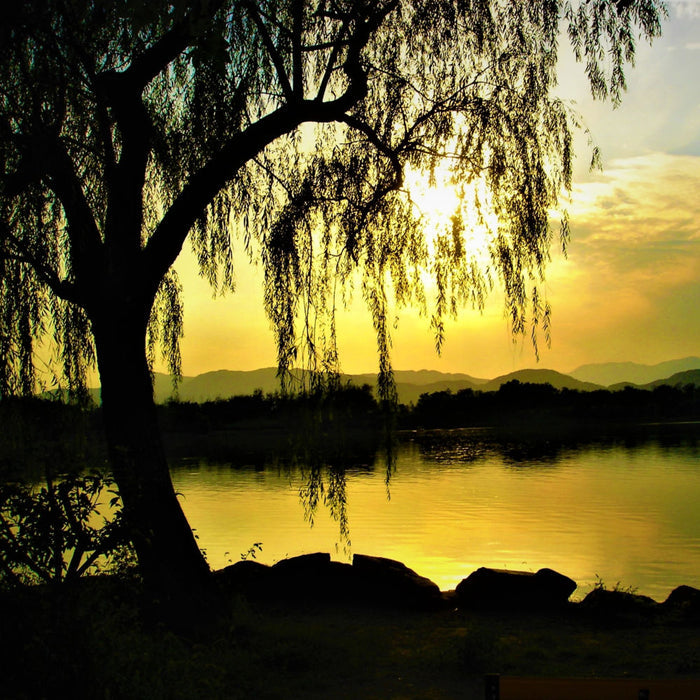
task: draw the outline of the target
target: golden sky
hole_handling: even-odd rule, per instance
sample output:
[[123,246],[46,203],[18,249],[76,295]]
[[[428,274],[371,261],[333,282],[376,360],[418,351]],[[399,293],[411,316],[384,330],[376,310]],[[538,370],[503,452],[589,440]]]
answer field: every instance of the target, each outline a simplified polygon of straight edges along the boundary
[[[574,187],[569,208],[572,238],[566,261],[554,248],[545,290],[553,311],[551,349],[542,345],[539,366],[528,340],[512,341],[498,289],[494,291],[482,315],[465,309],[458,321],[447,325],[447,338],[441,357],[437,357],[427,319],[402,309],[393,336],[392,362],[396,369],[432,369],[490,377],[527,367],[537,366],[566,372],[588,362],[629,361],[650,364],[700,353],[700,79],[700,0],[689,2],[669,2],[670,18],[664,25],[664,36],[651,47],[639,43],[636,67],[628,71],[628,90],[620,109],[591,101],[582,68],[565,55],[560,66],[560,96],[574,100],[602,153],[603,171],[588,172],[589,154],[584,136],[578,138]],[[183,373],[190,376],[217,369],[250,370],[276,364],[274,338],[263,310],[260,274],[238,255],[237,293],[214,299],[206,282],[198,277],[187,249],[176,264],[185,292],[185,337],[182,343]],[[377,356],[371,320],[359,302],[337,318],[342,371],[352,373],[377,371]]]

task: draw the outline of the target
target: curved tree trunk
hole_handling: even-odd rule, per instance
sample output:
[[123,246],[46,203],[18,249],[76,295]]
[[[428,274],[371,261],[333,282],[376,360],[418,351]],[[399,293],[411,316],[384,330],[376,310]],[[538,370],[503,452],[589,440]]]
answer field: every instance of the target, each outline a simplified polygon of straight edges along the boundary
[[208,588],[210,571],[181,507],[172,484],[156,415],[151,379],[145,355],[145,321],[142,314],[121,310],[118,314],[109,314],[93,320],[93,330],[96,344],[101,384],[103,414],[111,467],[122,498],[125,513],[145,584],[157,598],[164,602],[164,597],[172,602],[185,601],[192,595],[199,596]]

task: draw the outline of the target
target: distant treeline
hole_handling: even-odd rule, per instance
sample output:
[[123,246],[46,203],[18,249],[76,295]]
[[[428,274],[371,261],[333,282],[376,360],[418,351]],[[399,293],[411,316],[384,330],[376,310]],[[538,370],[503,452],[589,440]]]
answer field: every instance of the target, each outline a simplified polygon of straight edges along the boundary
[[[650,390],[627,387],[621,390],[581,391],[567,388],[557,389],[550,384],[524,383],[514,380],[500,386],[500,390],[484,392],[467,388],[453,393],[449,390],[422,394],[415,405],[400,405],[393,424],[400,428],[444,428],[496,425],[525,422],[627,423],[645,421],[700,420],[700,387],[690,384],[683,386],[663,385]],[[378,428],[382,423],[382,411],[373,396],[371,386],[345,385],[331,392],[288,396],[256,392],[252,395],[200,403],[172,401],[159,407],[162,427],[169,432],[189,431],[204,432],[262,425],[295,428],[303,421],[322,431],[338,425],[345,425],[357,428]]]
[[[159,422],[163,431],[166,450],[173,457],[197,455],[253,464],[266,462],[272,459],[313,461],[317,453],[335,461],[364,459],[364,453],[371,454],[387,422],[368,386],[357,387],[350,385],[331,391],[321,391],[300,395],[263,394],[261,390],[249,395],[201,403],[172,401],[157,406]],[[89,467],[99,469],[106,464],[106,448],[103,434],[101,408],[93,404],[80,406],[55,399],[33,397],[29,398],[4,398],[0,403],[0,478],[13,478],[16,472],[32,476],[41,476],[46,471],[61,473]]]
[[[551,384],[524,383],[514,380],[501,386],[499,390],[486,392],[470,389],[422,394],[415,405],[399,407],[392,424],[400,428],[446,428],[512,424],[527,422],[546,424],[553,422],[598,423],[625,423],[659,421],[700,420],[700,387],[690,384],[676,387],[665,385],[649,390],[628,387],[618,391],[584,391],[554,388]],[[219,431],[270,428],[288,431],[304,430],[321,434],[344,428],[373,431],[384,427],[383,414],[369,386],[345,385],[333,391],[289,396],[261,392],[201,403],[172,401],[158,406],[161,427],[166,434],[191,433],[206,434]],[[70,441],[71,449],[91,452],[101,438],[101,409],[97,407],[80,407],[44,399],[4,399],[0,401],[0,451],[6,454],[9,447],[32,446],[37,439],[57,445]]]
[[700,419],[700,387],[690,384],[683,386],[663,385],[650,390],[628,387],[618,391],[601,390],[593,391],[580,391],[566,388],[558,389],[549,384],[524,383],[514,380],[500,386],[499,391],[483,392],[467,389],[453,393],[449,391],[422,394],[415,406],[402,410],[400,422],[405,427],[464,427],[529,422],[545,423],[558,422],[597,423],[618,423],[689,420]]
[[321,430],[340,424],[351,424],[358,427],[375,425],[379,408],[368,385],[360,387],[349,385],[330,391],[321,391],[295,395],[265,394],[259,390],[250,395],[238,396],[199,403],[171,401],[158,406],[161,427],[167,432],[186,430],[203,432],[229,429],[233,426],[253,428],[260,424],[282,427],[298,427],[300,422],[314,424],[315,428]]
[[[605,390],[585,391],[563,388],[558,390],[549,384],[525,383],[514,380],[501,386],[499,390],[485,392],[469,389],[452,392],[448,390],[422,394],[415,405],[400,405],[393,424],[400,428],[447,428],[528,423],[540,423],[544,427],[551,423],[625,423],[700,420],[700,387],[690,384],[683,386],[663,385],[650,390],[629,387],[616,391]],[[332,392],[290,396],[257,392],[252,395],[200,403],[173,401],[158,407],[165,432],[207,432],[239,427],[274,426],[293,430],[302,427],[322,432],[342,426],[372,430],[383,427],[382,412],[374,398],[370,386],[346,385]]]
[[0,479],[11,479],[22,477],[42,478],[46,472],[63,473],[85,469],[99,469],[104,466],[106,456],[101,417],[98,409],[37,397],[3,398],[0,402]]

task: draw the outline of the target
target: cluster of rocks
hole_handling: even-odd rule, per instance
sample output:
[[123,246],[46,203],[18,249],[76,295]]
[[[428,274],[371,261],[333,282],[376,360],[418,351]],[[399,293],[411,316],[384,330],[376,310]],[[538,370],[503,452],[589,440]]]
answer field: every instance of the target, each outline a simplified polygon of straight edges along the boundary
[[214,573],[225,589],[239,592],[253,599],[258,598],[303,601],[352,602],[420,609],[434,609],[444,604],[443,595],[436,584],[397,561],[385,558],[354,554],[352,564],[331,561],[329,553],[315,553],[282,560],[270,567],[251,560],[241,561]]
[[[269,567],[253,560],[241,561],[215,573],[217,579],[226,590],[240,593],[251,599],[365,604],[406,609],[433,610],[448,607],[464,609],[551,610],[570,606],[569,598],[578,585],[570,578],[548,568],[530,572],[480,568],[461,581],[454,591],[441,592],[436,584],[397,561],[386,558],[355,554],[351,564],[332,561],[328,553],[315,553],[282,560]],[[687,586],[679,586],[663,603],[626,591],[595,588],[575,607],[592,615],[611,617],[665,613],[686,621],[700,622],[700,590]]]
[[667,620],[700,624],[700,590],[691,586],[680,585],[671,592],[666,600],[660,603],[649,597],[622,590],[609,590],[602,588],[596,588],[587,595],[578,605],[581,610],[589,614],[606,619],[632,619],[647,618],[661,615]]

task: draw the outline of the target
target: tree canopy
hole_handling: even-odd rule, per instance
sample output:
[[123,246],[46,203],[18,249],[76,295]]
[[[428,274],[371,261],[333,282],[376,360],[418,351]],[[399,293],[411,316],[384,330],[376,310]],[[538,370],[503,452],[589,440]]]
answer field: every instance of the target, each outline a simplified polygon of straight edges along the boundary
[[[573,111],[554,96],[560,33],[564,26],[596,97],[619,101],[638,38],[658,35],[663,4],[649,0],[514,2],[487,0],[201,0],[197,2],[50,0],[40,3],[4,3],[0,19],[0,145],[5,169],[0,184],[0,395],[34,390],[34,349],[48,333],[59,350],[60,367],[71,389],[80,390],[96,357],[92,329],[99,308],[144,300],[132,313],[146,314],[150,363],[159,344],[172,372],[180,372],[178,341],[182,333],[181,289],[172,266],[188,236],[203,274],[218,291],[236,287],[231,238],[241,237],[250,256],[263,262],[266,312],[276,328],[279,364],[283,369],[305,358],[311,366],[336,367],[333,312],[348,285],[359,285],[376,327],[382,375],[389,371],[388,293],[400,304],[414,302],[426,310],[440,347],[446,318],[465,302],[479,307],[492,279],[501,278],[513,331],[547,325],[549,309],[538,290],[553,238],[549,216],[571,184]],[[429,244],[405,182],[405,168],[432,173],[444,162],[477,213],[492,208],[499,220],[490,232],[490,263],[479,266],[469,249],[470,228],[489,225],[486,218],[455,217]],[[423,272],[430,271],[436,292],[426,297]],[[563,214],[560,235],[564,243],[569,231]]]
[[[156,600],[191,604],[210,583],[209,570],[174,491],[159,431],[150,372],[159,347],[173,375],[180,372],[179,340],[183,333],[182,288],[172,267],[188,238],[202,273],[217,291],[235,288],[234,238],[264,270],[264,308],[275,329],[280,370],[298,364],[332,373],[337,367],[334,312],[348,290],[358,286],[371,315],[377,338],[380,394],[387,400],[395,396],[390,370],[388,301],[419,304],[429,318],[439,350],[444,336],[444,320],[466,303],[480,307],[493,279],[501,279],[513,332],[548,330],[549,307],[539,290],[554,235],[549,218],[571,184],[573,111],[554,95],[560,32],[563,28],[585,68],[594,96],[619,101],[638,37],[657,36],[664,5],[653,0],[182,0],[45,0],[2,3],[0,11],[0,340],[0,396],[33,392],[36,383],[34,360],[38,347],[55,346],[59,368],[73,394],[84,392],[87,370],[97,364],[110,465],[124,504],[124,517],[145,581],[157,590]],[[409,170],[433,175],[446,166],[464,199],[446,229],[428,236],[405,181]],[[482,228],[488,228],[488,262],[477,260],[469,238]],[[569,226],[563,214],[559,236],[565,244]],[[423,286],[426,274],[434,280],[434,289]]]

